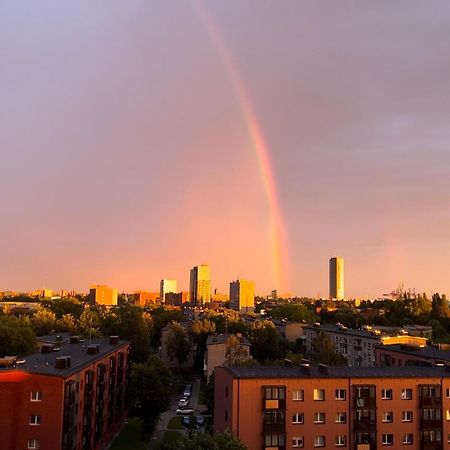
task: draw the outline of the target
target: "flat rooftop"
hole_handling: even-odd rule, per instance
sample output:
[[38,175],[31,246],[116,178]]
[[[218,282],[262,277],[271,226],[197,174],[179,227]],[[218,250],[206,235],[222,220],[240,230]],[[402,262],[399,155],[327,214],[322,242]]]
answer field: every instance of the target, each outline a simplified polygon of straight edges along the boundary
[[415,378],[438,377],[450,377],[450,370],[445,367],[383,367],[357,367],[335,366],[324,366],[322,369],[318,366],[301,367],[303,366],[288,367],[276,366],[272,367],[258,366],[250,367],[245,367],[223,367],[227,372],[235,378],[296,378],[400,378]]
[[[55,344],[55,348],[59,348],[59,350],[48,353],[35,353],[18,359],[26,362],[7,367],[0,367],[0,372],[17,370],[25,372],[47,375],[64,377],[68,377],[110,354],[111,353],[121,348],[125,348],[129,343],[126,341],[119,340],[117,344],[110,344],[109,338],[98,338],[72,344],[67,342]],[[63,369],[55,368],[55,361],[57,357],[71,356],[71,366]],[[87,346],[95,344],[99,344],[99,352],[95,354],[87,354]]]
[[375,348],[381,350],[391,352],[396,352],[401,353],[404,355],[408,354],[417,357],[421,357],[427,359],[438,359],[444,361],[450,361],[450,351],[446,350],[441,350],[436,348],[430,347],[420,347],[410,346],[406,344],[394,344],[392,345],[376,345]]

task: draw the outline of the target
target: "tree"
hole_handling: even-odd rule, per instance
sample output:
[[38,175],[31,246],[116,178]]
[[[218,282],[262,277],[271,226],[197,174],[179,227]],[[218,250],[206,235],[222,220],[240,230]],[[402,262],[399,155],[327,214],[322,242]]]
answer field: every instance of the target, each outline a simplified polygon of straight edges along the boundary
[[216,330],[216,326],[215,323],[207,319],[201,320],[194,320],[191,325],[190,333],[196,345],[195,364],[196,369],[202,369],[204,362],[204,356],[206,349],[206,344],[208,336],[214,334]]
[[441,296],[437,293],[432,295],[432,309],[431,314],[433,318],[438,319],[446,318],[450,317],[450,311],[447,299],[445,294]]
[[39,308],[36,312],[31,319],[31,324],[36,335],[41,336],[49,334],[56,331],[57,327],[57,322],[55,314],[49,310],[45,308]]
[[180,368],[182,363],[187,361],[188,355],[191,349],[191,345],[189,341],[189,337],[187,332],[181,324],[177,322],[173,322],[168,326],[167,343],[167,353],[169,357],[177,360]]
[[174,448],[181,450],[245,450],[248,448],[232,434],[227,432],[225,433],[216,433],[212,434],[204,433],[195,433],[190,436],[182,436]]
[[276,306],[271,309],[270,315],[275,318],[282,319],[284,318],[296,322],[301,322],[303,321],[311,323],[315,322],[317,320],[317,316],[310,310],[306,306],[299,304],[293,304],[285,303]]
[[146,363],[132,363],[127,394],[128,398],[128,402],[132,410],[143,419],[143,439],[145,434],[149,431],[151,426],[156,420],[160,414],[168,409],[170,404],[172,385],[172,376],[170,371],[157,356],[151,356]]
[[30,325],[28,320],[24,320],[12,316],[0,315],[0,356],[26,355],[34,352],[37,347],[37,342],[36,337]]
[[208,406],[208,411],[212,414],[214,410],[214,399],[215,379],[214,372],[213,372],[208,379],[208,380],[202,393],[202,403],[203,403]]
[[226,344],[226,357],[225,364],[229,366],[239,366],[250,358],[248,346],[242,345],[241,338],[235,335],[232,335],[228,337]]
[[325,333],[321,332],[313,339],[312,344],[311,361],[316,364],[324,364],[333,366],[342,366],[347,365],[347,361],[345,357],[341,354],[336,351],[334,344],[330,338],[329,338]]
[[83,337],[92,338],[101,336],[100,327],[100,311],[98,307],[92,306],[87,306],[81,315],[78,322],[78,326],[79,330]]
[[55,313],[56,317],[59,319],[66,314],[70,314],[75,317],[79,318],[83,311],[83,306],[82,302],[75,298],[63,298],[59,299],[49,300],[45,300],[41,303],[51,311]]
[[171,310],[161,306],[151,310],[150,313],[152,317],[153,322],[153,326],[151,330],[151,338],[150,338],[152,347],[155,348],[159,347],[161,343],[162,330],[169,324],[173,321],[181,322],[184,318],[182,312],[178,310]]
[[277,359],[283,357],[280,345],[280,338],[275,328],[274,324],[270,321],[256,321],[252,323],[250,330],[250,341],[252,345],[251,350],[252,356],[261,363],[269,359]]
[[75,333],[77,328],[76,320],[72,314],[64,314],[57,322],[57,326],[60,331],[66,332]]

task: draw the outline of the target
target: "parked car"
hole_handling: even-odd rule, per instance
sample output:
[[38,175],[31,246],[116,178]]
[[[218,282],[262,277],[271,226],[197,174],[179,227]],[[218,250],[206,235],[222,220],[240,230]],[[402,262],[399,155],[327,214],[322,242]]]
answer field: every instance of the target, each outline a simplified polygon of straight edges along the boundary
[[197,415],[196,418],[196,422],[199,426],[203,426],[205,424],[205,420],[203,416],[201,415]]
[[176,414],[179,415],[183,415],[192,414],[194,413],[194,409],[192,408],[179,408],[177,409],[176,410]]
[[192,385],[188,384],[190,385],[186,385],[184,391],[183,395],[186,397],[190,397],[191,395],[192,389]]
[[189,426],[191,422],[191,417],[187,415],[188,416],[183,416],[182,420],[182,424],[186,426]]
[[181,398],[179,401],[178,405],[180,408],[184,408],[188,406],[189,402],[189,399],[187,398]]

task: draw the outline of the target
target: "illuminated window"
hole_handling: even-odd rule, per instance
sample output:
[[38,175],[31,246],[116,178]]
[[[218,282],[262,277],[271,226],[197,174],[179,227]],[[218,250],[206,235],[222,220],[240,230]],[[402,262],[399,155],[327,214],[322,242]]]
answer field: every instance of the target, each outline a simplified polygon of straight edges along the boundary
[[28,449],[38,449],[40,448],[39,443],[40,442],[36,439],[29,439],[28,442]]
[[393,420],[393,412],[389,412],[391,411],[387,412],[383,412],[382,415],[382,422],[392,422]]
[[292,447],[295,448],[303,448],[304,446],[304,437],[293,437],[292,440]]
[[325,390],[323,389],[314,389],[313,394],[313,399],[316,401],[324,401],[325,399]]

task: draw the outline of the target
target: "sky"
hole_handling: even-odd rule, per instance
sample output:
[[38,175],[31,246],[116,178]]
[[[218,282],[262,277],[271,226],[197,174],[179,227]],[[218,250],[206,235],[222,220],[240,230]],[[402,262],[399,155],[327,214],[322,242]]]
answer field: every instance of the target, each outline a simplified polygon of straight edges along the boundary
[[[4,0],[0,5],[0,290],[30,290],[42,287],[87,291],[91,284],[104,283],[129,292],[139,289],[157,291],[161,278],[176,278],[181,289],[188,289],[190,267],[204,263],[211,264],[212,287],[227,293],[229,282],[237,277],[254,280],[257,293],[266,294],[272,289],[304,296],[328,296],[328,259],[336,254],[345,258],[347,297],[382,296],[402,283],[419,291],[450,292],[450,3],[444,0],[352,1],[197,0],[149,1],[130,0],[28,1]],[[259,152],[249,128],[249,114],[262,139]],[[261,167],[261,156],[266,157],[266,173]]]

